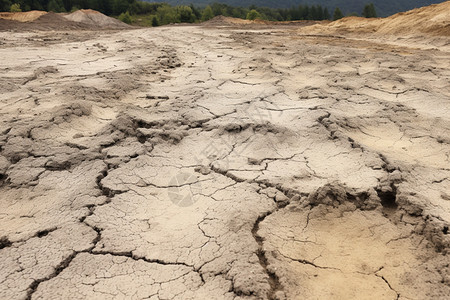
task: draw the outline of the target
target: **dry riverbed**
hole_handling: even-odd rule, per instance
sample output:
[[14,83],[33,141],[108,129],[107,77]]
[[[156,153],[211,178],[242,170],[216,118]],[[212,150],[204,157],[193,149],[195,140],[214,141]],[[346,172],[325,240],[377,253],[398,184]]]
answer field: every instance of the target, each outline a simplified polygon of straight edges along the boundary
[[363,36],[327,36],[305,35],[296,27],[224,27],[176,26],[112,32],[93,31],[0,33],[0,299],[447,299],[450,294],[449,250],[450,246],[450,45],[447,38],[419,39],[376,38],[367,34]]

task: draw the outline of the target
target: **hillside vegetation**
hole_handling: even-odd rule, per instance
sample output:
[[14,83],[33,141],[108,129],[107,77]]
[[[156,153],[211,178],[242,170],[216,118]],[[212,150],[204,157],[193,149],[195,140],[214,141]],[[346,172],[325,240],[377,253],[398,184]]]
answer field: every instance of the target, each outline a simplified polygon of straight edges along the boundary
[[[16,12],[33,10],[58,12],[73,12],[80,9],[90,9],[98,11],[106,15],[118,16],[123,22],[144,26],[155,26],[173,23],[196,23],[202,21],[206,21],[220,15],[227,17],[231,17],[252,20],[259,19],[273,21],[317,20],[338,19],[344,15],[338,14],[320,5],[301,5],[286,9],[251,6],[247,8],[241,7],[236,7],[224,4],[215,3],[204,7],[199,7],[192,5],[182,5],[172,6],[166,3],[151,3],[133,0],[92,0],[88,1],[82,0],[17,0],[13,3],[9,0],[0,0],[0,11],[7,11]],[[372,4],[373,14],[366,16],[375,18],[376,14]],[[371,6],[367,3],[366,7]]]
[[[373,2],[377,11],[379,16],[384,17],[403,11],[406,11],[415,8],[442,2],[441,0],[398,0],[394,1],[384,0],[375,0],[371,1],[363,0],[286,0],[282,1],[272,0],[249,0],[244,2],[239,0],[219,0],[218,2],[232,6],[249,6],[253,5],[261,7],[280,8],[289,8],[300,5],[320,5],[327,8],[330,12],[337,7],[341,8],[344,14],[356,13],[360,14],[367,2]],[[166,2],[172,5],[188,5],[192,3],[197,6],[205,6],[214,2],[214,0],[167,0]],[[147,1],[150,2],[159,2],[157,1]]]

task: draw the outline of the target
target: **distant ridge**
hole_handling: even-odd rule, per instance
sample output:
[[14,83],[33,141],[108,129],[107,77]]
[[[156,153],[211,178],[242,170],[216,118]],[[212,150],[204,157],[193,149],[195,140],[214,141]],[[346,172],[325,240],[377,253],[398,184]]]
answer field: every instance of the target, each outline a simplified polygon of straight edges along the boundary
[[198,6],[205,6],[215,2],[235,6],[247,7],[252,5],[275,8],[288,8],[302,4],[315,5],[321,5],[328,8],[331,13],[335,7],[339,7],[346,15],[354,12],[361,14],[364,5],[368,3],[374,3],[378,16],[382,17],[386,17],[396,13],[406,11],[420,7],[443,2],[442,0],[250,0],[246,1],[238,0],[155,0],[144,0],[148,2],[165,2],[174,5],[190,5],[191,3]]

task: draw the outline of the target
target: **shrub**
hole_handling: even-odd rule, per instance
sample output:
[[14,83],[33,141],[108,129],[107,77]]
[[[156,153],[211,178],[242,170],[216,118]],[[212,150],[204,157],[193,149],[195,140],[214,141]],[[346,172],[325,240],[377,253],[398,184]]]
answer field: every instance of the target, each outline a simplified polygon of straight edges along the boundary
[[47,7],[48,11],[57,12],[57,13],[61,12],[65,12],[66,11],[63,4],[62,0],[50,0],[48,3]]
[[130,24],[131,24],[132,20],[131,21],[131,17],[128,11],[124,12],[126,13],[121,13],[118,18],[119,18],[119,20],[125,23]]
[[153,16],[151,23],[152,27],[156,27],[160,25],[157,17],[155,16]]
[[259,12],[254,9],[252,9],[252,10],[248,12],[247,17],[248,21],[249,20],[261,19],[261,16]]
[[336,7],[333,14],[333,20],[337,20],[343,18],[343,14],[341,10],[337,7]]
[[377,16],[375,8],[373,3],[370,3],[365,5],[362,13],[362,16],[366,18],[376,18]]
[[177,6],[176,9],[179,16],[180,22],[185,23],[193,23],[195,20],[195,16],[193,13],[192,9],[188,6]]
[[20,7],[20,4],[16,3],[15,3],[13,4],[12,4],[10,8],[10,12],[20,12],[22,11]]
[[214,16],[211,6],[208,5],[204,10],[202,16],[201,20],[203,21],[207,21],[213,18]]

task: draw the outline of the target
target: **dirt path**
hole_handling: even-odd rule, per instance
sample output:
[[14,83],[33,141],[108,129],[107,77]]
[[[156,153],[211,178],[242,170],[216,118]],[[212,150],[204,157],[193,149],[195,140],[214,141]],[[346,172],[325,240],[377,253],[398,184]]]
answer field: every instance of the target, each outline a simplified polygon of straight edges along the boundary
[[445,47],[424,50],[393,43],[338,37],[301,36],[296,29],[241,30],[237,29],[178,26],[107,33],[0,33],[0,121],[0,299],[412,299],[446,299],[450,293],[450,269],[448,264],[450,209],[450,54]]

